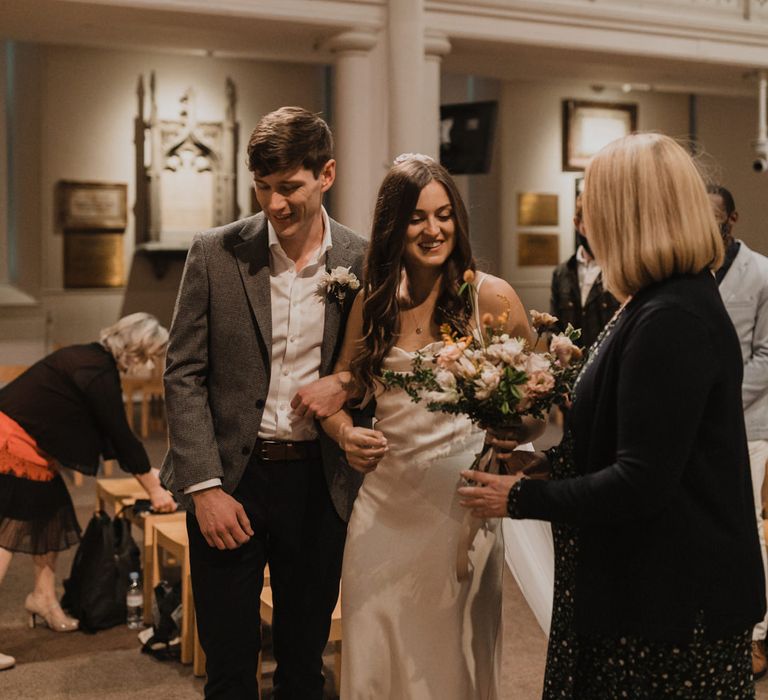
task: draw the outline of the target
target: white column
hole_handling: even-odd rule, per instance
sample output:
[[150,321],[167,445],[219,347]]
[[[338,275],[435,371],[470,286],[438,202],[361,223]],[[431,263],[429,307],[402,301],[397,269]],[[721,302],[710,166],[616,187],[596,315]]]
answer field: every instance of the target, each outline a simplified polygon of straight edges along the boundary
[[8,159],[7,146],[8,140],[6,111],[9,107],[6,103],[7,88],[6,83],[7,65],[6,60],[7,42],[3,40],[0,44],[0,286],[9,282],[8,240],[8,217],[9,213],[8,204]]
[[328,44],[335,57],[333,108],[335,151],[337,163],[337,178],[334,187],[335,218],[362,235],[367,235],[370,229],[371,193],[370,179],[371,165],[371,102],[370,95],[372,80],[370,50],[376,45],[377,35],[364,30],[351,30],[333,37]]
[[442,57],[449,53],[451,45],[446,36],[441,33],[435,33],[429,32],[425,38],[424,86],[423,90],[424,100],[424,153],[439,161],[440,129],[441,67]]
[[405,152],[424,152],[428,146],[424,141],[423,89],[425,29],[424,0],[388,0],[389,89],[390,114],[389,133],[390,157]]

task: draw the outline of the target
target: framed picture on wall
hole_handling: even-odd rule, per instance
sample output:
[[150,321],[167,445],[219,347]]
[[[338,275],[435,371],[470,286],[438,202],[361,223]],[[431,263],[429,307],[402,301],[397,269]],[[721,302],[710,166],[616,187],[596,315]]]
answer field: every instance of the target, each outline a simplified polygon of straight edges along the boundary
[[121,183],[58,181],[57,186],[57,209],[60,228],[65,231],[124,231],[127,225],[127,184]]
[[621,137],[631,133],[637,129],[637,105],[633,103],[610,103],[576,100],[564,100],[562,104],[563,108],[562,167],[563,171],[580,171],[584,170],[590,158],[607,144]]
[[440,163],[452,174],[474,174],[490,172],[497,108],[497,102],[493,101],[442,105],[440,111]]

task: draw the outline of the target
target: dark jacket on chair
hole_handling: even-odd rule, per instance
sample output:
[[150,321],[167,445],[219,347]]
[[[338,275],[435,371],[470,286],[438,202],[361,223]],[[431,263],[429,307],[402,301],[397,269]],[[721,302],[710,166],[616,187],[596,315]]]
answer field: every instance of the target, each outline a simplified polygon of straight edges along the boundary
[[738,340],[711,273],[675,276],[637,292],[590,360],[576,387],[568,425],[573,437],[576,478],[553,481],[524,480],[517,503],[519,516],[578,525],[575,625],[579,633],[618,637],[630,635],[653,640],[689,641],[699,610],[712,639],[749,630],[765,612],[764,582],[756,527],[741,392],[743,365]]

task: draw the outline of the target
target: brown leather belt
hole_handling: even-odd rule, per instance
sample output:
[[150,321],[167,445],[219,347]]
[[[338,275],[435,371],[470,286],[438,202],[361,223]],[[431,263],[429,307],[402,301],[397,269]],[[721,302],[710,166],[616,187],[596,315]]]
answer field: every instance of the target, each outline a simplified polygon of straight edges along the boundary
[[258,438],[255,444],[255,454],[262,461],[268,462],[277,461],[295,461],[319,459],[321,455],[320,444],[318,440],[310,441],[284,441],[266,440]]

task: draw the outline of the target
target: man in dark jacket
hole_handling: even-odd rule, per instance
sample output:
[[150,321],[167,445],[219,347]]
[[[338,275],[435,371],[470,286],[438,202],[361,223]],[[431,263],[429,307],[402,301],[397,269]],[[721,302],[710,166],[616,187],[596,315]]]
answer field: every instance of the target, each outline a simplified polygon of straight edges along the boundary
[[579,245],[575,254],[554,269],[551,288],[550,312],[558,318],[558,330],[563,331],[568,323],[583,331],[579,343],[586,348],[590,347],[618,307],[618,301],[608,292],[603,289],[601,271],[595,260],[583,231],[581,195],[576,200],[576,212],[573,220]]

